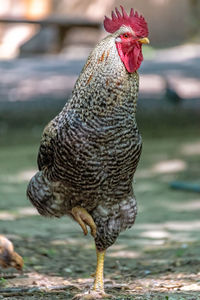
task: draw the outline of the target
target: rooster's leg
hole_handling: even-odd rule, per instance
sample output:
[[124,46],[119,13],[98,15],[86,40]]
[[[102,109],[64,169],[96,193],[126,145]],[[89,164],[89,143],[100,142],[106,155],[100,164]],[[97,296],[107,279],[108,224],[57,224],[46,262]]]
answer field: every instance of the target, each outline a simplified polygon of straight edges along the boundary
[[74,219],[78,222],[82,229],[85,235],[87,235],[88,231],[86,226],[87,224],[90,228],[91,230],[91,234],[95,239],[96,233],[96,226],[93,219],[90,214],[89,214],[85,208],[76,206],[78,207],[76,207],[72,208],[71,213]]
[[72,299],[75,300],[93,300],[106,298],[110,298],[112,296],[107,294],[104,291],[104,279],[103,275],[104,267],[104,262],[105,250],[103,251],[98,251],[97,249],[97,265],[95,274],[93,276],[95,277],[94,282],[92,289],[82,294],[78,294]]
[[103,275],[104,271],[104,265],[105,249],[104,251],[100,251],[96,250],[97,256],[97,262],[96,271],[94,275],[95,277],[93,288],[92,290],[95,291],[99,292],[104,293],[104,279]]

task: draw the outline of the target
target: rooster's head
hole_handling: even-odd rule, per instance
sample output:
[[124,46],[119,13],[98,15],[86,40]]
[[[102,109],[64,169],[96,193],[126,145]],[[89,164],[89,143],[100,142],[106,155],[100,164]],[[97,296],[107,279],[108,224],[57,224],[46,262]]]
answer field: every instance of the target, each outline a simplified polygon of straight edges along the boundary
[[115,35],[115,41],[118,53],[128,72],[131,73],[135,72],[140,66],[143,59],[142,50],[142,44],[148,44],[149,42],[148,37],[147,39],[148,33],[148,29],[147,24],[144,18],[132,9],[131,10],[129,16],[126,12],[122,6],[120,6],[122,11],[122,15],[117,8],[115,9],[116,13],[112,11],[112,19],[105,17],[104,23],[104,27],[106,31]]

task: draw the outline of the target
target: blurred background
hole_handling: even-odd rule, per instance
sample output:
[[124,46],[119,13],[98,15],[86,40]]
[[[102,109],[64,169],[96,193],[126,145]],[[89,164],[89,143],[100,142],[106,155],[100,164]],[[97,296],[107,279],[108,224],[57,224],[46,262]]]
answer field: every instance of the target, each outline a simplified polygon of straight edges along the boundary
[[[80,268],[74,269],[74,263],[67,268],[62,265],[48,265],[50,256],[55,261],[59,260],[60,254],[63,250],[63,240],[73,254],[75,250],[75,244],[90,252],[92,240],[80,239],[79,227],[68,219],[50,220],[40,217],[26,198],[26,185],[37,169],[36,160],[40,139],[44,126],[58,113],[69,98],[75,82],[83,66],[88,55],[97,42],[106,35],[102,25],[104,15],[110,16],[111,10],[122,4],[128,12],[132,7],[143,14],[149,25],[150,37],[150,46],[143,47],[144,60],[140,69],[140,91],[137,116],[138,124],[144,140],[143,154],[135,177],[136,181],[135,188],[139,209],[137,221],[133,229],[123,234],[117,246],[112,247],[108,255],[115,261],[119,258],[124,258],[123,264],[129,269],[128,257],[146,260],[146,265],[137,265],[136,269],[142,275],[155,275],[155,269],[150,257],[145,256],[145,249],[150,249],[160,262],[160,268],[165,272],[164,266],[166,262],[170,265],[173,273],[173,262],[179,260],[178,269],[189,276],[190,271],[184,263],[187,257],[195,257],[190,265],[194,272],[199,257],[196,246],[200,244],[200,106],[200,0],[133,0],[129,1],[99,0],[0,0],[0,177],[0,233],[5,234],[14,240],[19,253],[25,257],[27,272],[32,271],[48,274],[50,268],[62,275],[80,276]],[[112,270],[120,273],[123,268],[116,264],[117,271]],[[47,243],[50,250],[45,250]],[[191,291],[196,291],[194,285]]]

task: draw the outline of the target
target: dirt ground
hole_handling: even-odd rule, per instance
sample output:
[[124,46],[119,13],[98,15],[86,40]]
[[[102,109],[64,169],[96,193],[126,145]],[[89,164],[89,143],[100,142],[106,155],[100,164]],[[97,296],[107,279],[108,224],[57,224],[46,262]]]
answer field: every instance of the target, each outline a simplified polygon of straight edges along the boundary
[[[170,189],[170,182],[175,180],[200,184],[199,179],[200,147],[198,121],[186,115],[183,120],[177,118],[171,119],[169,115],[156,121],[153,115],[143,119],[139,114],[138,121],[143,134],[144,146],[140,164],[135,177],[135,190],[139,210],[136,223],[133,228],[122,233],[115,244],[107,252],[105,264],[105,290],[112,295],[114,299],[161,300],[187,299],[194,300],[200,299],[200,258],[199,254],[200,242],[200,194],[190,191]],[[0,299],[24,300],[43,299],[71,299],[75,294],[88,289],[91,285],[93,280],[90,275],[94,272],[96,261],[94,244],[91,236],[84,237],[78,225],[68,218],[56,219],[46,219],[38,215],[36,211],[26,199],[25,192],[28,181],[36,170],[36,158],[42,127],[18,126],[19,128],[2,124],[0,134],[1,138],[0,157],[1,164],[0,181],[0,231],[12,240],[18,253],[23,256],[25,264],[23,273],[18,273],[13,269],[0,270]]]

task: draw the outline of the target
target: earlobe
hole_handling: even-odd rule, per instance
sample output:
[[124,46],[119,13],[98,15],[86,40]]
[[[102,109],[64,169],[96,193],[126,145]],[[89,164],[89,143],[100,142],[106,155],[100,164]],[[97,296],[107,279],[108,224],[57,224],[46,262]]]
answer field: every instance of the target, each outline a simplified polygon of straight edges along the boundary
[[115,42],[122,42],[122,41],[120,37],[117,37],[115,40]]

